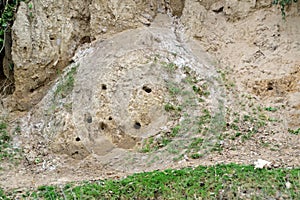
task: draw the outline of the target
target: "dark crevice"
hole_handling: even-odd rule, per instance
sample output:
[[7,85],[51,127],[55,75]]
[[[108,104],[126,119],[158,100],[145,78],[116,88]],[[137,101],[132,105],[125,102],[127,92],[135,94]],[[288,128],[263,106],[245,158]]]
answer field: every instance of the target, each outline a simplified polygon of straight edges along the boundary
[[223,12],[224,8],[225,7],[221,7],[217,9],[213,9],[212,11],[216,13],[219,13]]
[[[0,71],[0,93],[2,97],[5,96],[9,95],[13,93],[15,88],[14,79],[14,64],[12,60],[11,50],[12,44],[11,31],[7,30],[4,34],[4,42],[0,47],[2,50],[0,55],[0,60],[1,64]],[[3,45],[3,49],[2,49],[2,45]]]
[[81,44],[90,43],[91,41],[91,40],[90,36],[85,36],[81,38],[80,43]]
[[[1,19],[3,20],[1,26],[2,31],[1,32],[1,37],[2,41],[0,43],[0,60],[1,64],[0,71],[0,93],[1,97],[4,97],[13,93],[15,89],[14,76],[14,64],[12,60],[11,47],[12,49],[12,36],[11,29],[13,22],[14,18],[13,14],[17,12],[18,5],[20,1],[14,1],[11,0],[7,1],[1,1],[0,4],[0,9]],[[4,26],[2,25],[7,24]]]
[[107,127],[108,126],[104,123],[102,122],[101,121],[99,126],[101,130],[105,130]]

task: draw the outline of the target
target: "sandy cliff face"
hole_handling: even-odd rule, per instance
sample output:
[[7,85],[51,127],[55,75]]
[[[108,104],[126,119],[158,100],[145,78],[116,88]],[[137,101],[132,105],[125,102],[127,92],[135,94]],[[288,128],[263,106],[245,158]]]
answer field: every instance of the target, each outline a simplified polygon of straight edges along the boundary
[[12,55],[15,66],[15,91],[12,99],[8,101],[12,108],[20,110],[27,110],[37,103],[45,93],[49,82],[55,78],[58,72],[68,65],[71,61],[72,56],[79,45],[90,42],[95,39],[100,39],[127,29],[139,27],[152,21],[158,10],[165,11],[164,2],[154,1],[135,1],[131,0],[121,1],[108,0],[66,1],[61,0],[59,1],[43,0],[41,1],[33,0],[28,3],[21,2],[17,14],[13,27],[13,38]]
[[[300,128],[300,27],[299,2],[288,10],[287,21],[282,20],[279,9],[271,4],[271,0],[155,0],[151,1],[119,0],[61,1],[33,0],[29,4],[21,3],[13,29],[13,40],[12,53],[15,66],[15,93],[4,102],[15,110],[30,110],[17,120],[20,132],[14,136],[14,145],[23,149],[25,159],[19,169],[10,170],[0,178],[6,187],[16,187],[60,183],[72,180],[86,180],[106,177],[113,172],[124,174],[147,170],[232,162],[250,164],[259,158],[271,161],[278,166],[289,167],[299,166],[299,136],[288,132]],[[204,140],[196,149],[190,149],[192,142]],[[193,158],[194,153],[200,157]],[[217,148],[217,152],[211,150]]]
[[299,20],[300,2],[288,9],[286,21],[282,20],[278,7],[271,5],[271,1],[216,1],[215,3],[203,5],[191,0],[186,2],[181,19],[185,27],[186,33],[200,42],[208,52],[215,56],[218,61],[219,66],[232,74],[235,83],[238,87],[239,91],[248,92],[256,95],[259,100],[268,104],[286,104],[291,109],[287,112],[286,119],[286,124],[292,127],[299,127],[299,109],[293,109],[299,107],[299,103],[296,103],[295,99],[299,98],[300,86],[300,43],[300,25]]
[[[163,13],[167,10],[172,14],[180,18],[185,27],[187,35],[199,39],[208,51],[214,53],[228,65],[235,66],[240,64],[236,58],[231,64],[228,58],[229,48],[234,49],[238,43],[244,43],[243,60],[248,59],[263,46],[263,48],[269,48],[270,52],[278,47],[280,31],[296,29],[293,19],[286,23],[282,21],[278,8],[271,6],[271,0],[252,0],[246,1],[208,0],[199,1],[191,0],[159,0],[137,1],[132,0],[120,1],[115,0],[59,1],[44,0],[40,1],[34,0],[28,3],[21,2],[13,28],[13,37],[12,54],[14,65],[15,91],[12,97],[7,100],[9,107],[19,110],[27,110],[40,101],[50,83],[64,67],[68,65],[78,46],[96,39],[103,39],[122,31],[146,25],[150,25],[158,12]],[[288,13],[294,16],[298,13],[298,9],[296,5]],[[239,58],[241,56],[231,56],[237,52],[230,52],[231,57]],[[291,38],[291,43],[295,43],[297,38]]]

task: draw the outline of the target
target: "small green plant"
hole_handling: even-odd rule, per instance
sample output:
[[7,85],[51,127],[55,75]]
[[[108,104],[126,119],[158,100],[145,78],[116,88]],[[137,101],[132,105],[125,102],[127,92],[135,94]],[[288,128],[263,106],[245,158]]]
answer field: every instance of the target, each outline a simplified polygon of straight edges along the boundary
[[61,79],[59,84],[54,92],[54,98],[65,98],[73,89],[75,80],[74,77],[76,73],[78,65],[75,66],[74,65],[66,75],[65,77]]
[[176,126],[171,129],[171,135],[169,136],[173,137],[177,136],[181,128],[181,126],[179,125]]
[[7,127],[6,123],[2,122],[0,122],[0,160],[9,156],[8,147],[9,149],[9,144],[11,140],[11,138],[8,134],[7,131]]
[[175,96],[180,94],[182,90],[175,84],[173,83],[169,83],[168,85],[168,89],[171,96]]
[[212,117],[209,111],[210,110],[205,109],[204,108],[203,113],[199,118],[198,116],[198,125],[201,126],[207,123],[209,123]]
[[168,70],[166,71],[173,72],[178,69],[178,67],[175,63],[169,62],[171,63],[161,62],[161,65],[165,68]]
[[172,111],[180,111],[178,112],[182,111],[182,107],[180,106],[174,106],[174,105],[170,103],[166,103],[164,107],[165,111],[169,112]]
[[203,155],[198,153],[194,153],[189,156],[193,159],[198,159],[202,157],[203,157]]
[[289,129],[288,128],[288,132],[295,135],[299,135],[300,133],[300,128],[299,128],[295,130]]
[[284,20],[286,16],[286,13],[285,8],[293,3],[295,3],[299,1],[297,0],[273,0],[273,4],[277,5],[279,4],[281,8],[281,13]]
[[11,144],[12,138],[9,134],[7,130],[7,125],[4,121],[0,121],[0,161],[9,158],[7,159],[11,159],[14,158],[18,151],[18,149],[13,149]]
[[34,4],[30,3],[28,5],[29,10],[32,10],[33,9],[33,5]]
[[155,151],[164,147],[171,143],[173,138],[175,138],[179,133],[181,129],[181,125],[177,125],[170,130],[172,131],[166,132],[161,132],[159,137],[151,137],[147,139],[144,140],[141,150],[142,153],[146,153],[150,152]]
[[273,112],[277,111],[277,108],[271,107],[266,107],[265,110],[268,111]]

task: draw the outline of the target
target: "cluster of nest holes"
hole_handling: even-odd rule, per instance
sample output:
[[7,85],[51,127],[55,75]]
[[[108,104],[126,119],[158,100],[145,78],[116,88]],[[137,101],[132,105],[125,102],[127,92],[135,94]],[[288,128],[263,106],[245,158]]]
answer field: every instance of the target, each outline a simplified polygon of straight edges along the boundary
[[[99,125],[99,129],[103,131],[107,129],[108,125],[106,123],[102,122],[100,122]],[[133,126],[133,128],[138,130],[141,129],[142,126],[140,122],[136,121]],[[152,91],[152,89],[148,86],[144,85],[146,86],[141,87],[143,88],[141,89],[147,93],[151,93]],[[86,116],[86,122],[88,123],[92,123],[92,121],[93,121],[91,116]],[[102,90],[107,90],[107,86],[106,84],[102,84],[101,87]],[[78,142],[81,140],[79,139],[81,138],[77,137],[74,139]],[[110,115],[108,118],[109,121],[112,121],[113,119]]]

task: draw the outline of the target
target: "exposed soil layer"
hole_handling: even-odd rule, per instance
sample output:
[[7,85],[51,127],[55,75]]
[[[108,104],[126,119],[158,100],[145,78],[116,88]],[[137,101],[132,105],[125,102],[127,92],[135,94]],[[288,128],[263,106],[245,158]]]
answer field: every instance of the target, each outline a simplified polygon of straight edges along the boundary
[[[299,59],[300,51],[298,41],[300,29],[296,22],[300,17],[290,18],[291,27],[284,25],[277,26],[281,19],[275,22],[270,19],[273,15],[267,10],[259,11],[244,19],[228,21],[221,15],[223,11],[208,13],[213,16],[213,22],[207,20],[200,32],[187,31],[191,28],[184,18],[186,10],[183,10],[183,25],[178,19],[158,14],[151,25],[117,34],[103,41],[96,41],[79,49],[71,64],[54,84],[42,101],[29,112],[17,120],[22,132],[14,136],[14,147],[23,149],[21,161],[16,168],[11,161],[1,163],[0,180],[0,187],[7,189],[35,187],[46,184],[61,184],[71,181],[91,180],[112,177],[118,178],[132,173],[160,169],[233,162],[247,164],[252,164],[258,159],[264,159],[272,162],[272,167],[299,167],[300,159],[300,135],[292,131],[299,129],[300,107],[300,67]],[[251,28],[244,30],[246,25]],[[289,51],[292,46],[294,51]],[[12,114],[10,118],[15,119]]]

